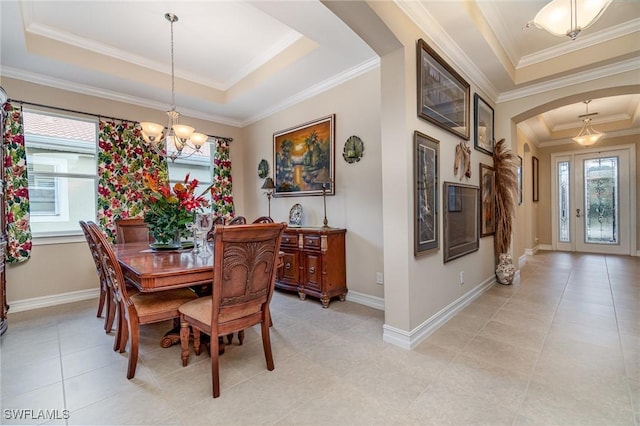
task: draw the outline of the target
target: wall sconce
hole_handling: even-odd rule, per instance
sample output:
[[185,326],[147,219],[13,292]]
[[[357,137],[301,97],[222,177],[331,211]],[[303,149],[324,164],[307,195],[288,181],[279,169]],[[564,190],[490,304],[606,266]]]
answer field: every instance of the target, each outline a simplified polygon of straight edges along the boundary
[[264,182],[261,188],[267,190],[266,193],[268,200],[268,216],[271,217],[270,214],[270,203],[275,187],[273,179],[271,177],[267,177]]

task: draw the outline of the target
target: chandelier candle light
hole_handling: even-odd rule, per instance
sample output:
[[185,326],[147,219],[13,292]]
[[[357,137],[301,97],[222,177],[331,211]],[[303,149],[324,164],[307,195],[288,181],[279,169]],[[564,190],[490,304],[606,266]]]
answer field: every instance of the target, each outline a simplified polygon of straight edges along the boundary
[[596,143],[600,138],[604,136],[604,133],[596,131],[591,125],[591,116],[597,115],[599,113],[588,113],[588,106],[591,100],[584,101],[586,108],[586,113],[578,116],[578,117],[583,119],[583,126],[581,130],[577,136],[571,139],[574,141],[583,146],[587,147],[592,145]]
[[[174,46],[173,27],[174,23],[178,21],[178,16],[172,13],[167,13],[164,15],[171,25],[171,108],[167,113],[169,120],[166,133],[166,137],[163,138],[165,128],[163,125],[151,122],[141,122],[143,139],[158,155],[167,155],[168,149],[173,146],[176,150],[167,156],[173,161],[179,157],[185,158],[190,156],[199,151],[208,140],[208,136],[202,133],[196,133],[194,128],[189,126],[178,124],[180,115],[175,109],[175,86],[174,63]],[[181,153],[186,145],[194,151],[185,156]]]
[[526,28],[530,28],[532,25],[545,30],[554,35],[559,36],[569,36],[573,41],[581,31],[589,27],[601,16],[612,0],[553,0],[547,4],[539,11],[531,22],[527,23]]

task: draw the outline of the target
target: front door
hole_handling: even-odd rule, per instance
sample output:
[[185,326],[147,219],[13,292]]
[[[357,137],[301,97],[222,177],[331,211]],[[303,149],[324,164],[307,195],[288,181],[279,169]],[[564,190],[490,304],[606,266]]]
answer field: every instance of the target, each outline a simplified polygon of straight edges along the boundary
[[553,228],[556,248],[560,250],[595,253],[620,254],[630,254],[632,236],[630,224],[632,219],[630,173],[631,168],[629,149],[614,149],[606,151],[595,151],[587,153],[555,156],[555,170],[556,194],[554,206],[555,218]]

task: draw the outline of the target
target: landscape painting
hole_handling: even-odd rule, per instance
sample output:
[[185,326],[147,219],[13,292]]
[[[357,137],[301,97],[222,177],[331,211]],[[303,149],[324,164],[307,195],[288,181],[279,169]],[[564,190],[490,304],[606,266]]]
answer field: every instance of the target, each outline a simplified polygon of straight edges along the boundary
[[273,134],[275,177],[275,196],[289,196],[322,195],[323,184],[316,181],[320,173],[331,178],[331,183],[325,184],[326,194],[331,195],[335,194],[334,157],[335,114],[294,127]]

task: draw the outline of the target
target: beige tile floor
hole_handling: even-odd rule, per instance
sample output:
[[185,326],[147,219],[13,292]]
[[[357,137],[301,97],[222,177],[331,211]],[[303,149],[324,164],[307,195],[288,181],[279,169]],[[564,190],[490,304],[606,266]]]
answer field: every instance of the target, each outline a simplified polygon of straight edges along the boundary
[[640,421],[640,258],[542,252],[528,258],[518,281],[511,286],[495,285],[411,352],[382,342],[383,312],[349,302],[334,301],[327,310],[314,300],[300,301],[296,295],[276,292],[272,305],[274,324],[272,338],[276,369],[266,371],[259,335],[255,330],[248,331],[244,346],[232,345],[221,358],[221,398],[211,399],[209,357],[192,355],[188,368],[181,367],[179,348],[160,349],[159,340],[169,323],[143,327],[140,361],[134,380],[125,379],[127,355],[112,352],[113,336],[102,332],[102,320],[95,317],[96,300],[13,314],[9,318],[9,331],[1,338],[1,424],[45,422],[10,419],[12,409],[31,409],[68,410],[69,419],[53,420],[48,424],[154,424],[270,424],[365,425],[446,424],[528,425],[638,425]]

